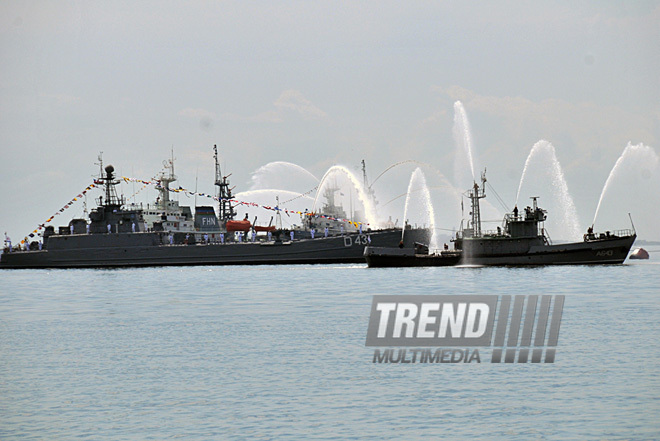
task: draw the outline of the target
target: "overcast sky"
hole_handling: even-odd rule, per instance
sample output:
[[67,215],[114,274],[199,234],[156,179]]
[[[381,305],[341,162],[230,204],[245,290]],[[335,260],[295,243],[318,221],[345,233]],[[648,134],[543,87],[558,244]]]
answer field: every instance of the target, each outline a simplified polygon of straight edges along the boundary
[[[599,227],[628,228],[627,211],[631,211],[643,238],[660,239],[656,223],[660,205],[657,155],[660,147],[660,1],[457,2],[162,2],[68,2],[2,1],[0,7],[0,227],[16,241],[34,229],[89,184],[99,152],[123,174],[147,179],[158,171],[173,146],[181,185],[194,189],[196,175],[200,191],[213,192],[212,145],[217,144],[237,191],[251,189],[253,172],[270,161],[292,161],[320,177],[334,163],[354,169],[365,158],[372,179],[392,163],[409,159],[429,163],[425,171],[431,187],[438,170],[454,180],[454,101],[461,100],[471,123],[475,160],[480,168],[487,166],[489,181],[508,205],[513,206],[524,162],[532,146],[543,138],[554,145],[583,228],[590,224],[605,180],[628,142],[644,144],[654,150],[634,166],[622,167],[621,177],[612,183],[612,196],[604,201]],[[380,205],[406,191],[413,163],[399,167],[380,179]],[[431,189],[440,223],[446,205],[457,205]],[[540,163],[529,184],[549,182]],[[77,205],[57,221],[63,225],[82,211]],[[395,214],[403,209],[403,197],[382,211]]]

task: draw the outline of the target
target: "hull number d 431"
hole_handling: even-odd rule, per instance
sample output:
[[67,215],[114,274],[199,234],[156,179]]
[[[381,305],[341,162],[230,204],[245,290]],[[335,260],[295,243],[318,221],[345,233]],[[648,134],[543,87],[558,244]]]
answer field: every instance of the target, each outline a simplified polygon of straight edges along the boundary
[[344,246],[349,247],[353,245],[357,245],[359,246],[363,245],[367,245],[370,243],[370,239],[368,235],[362,234],[363,235],[358,235],[353,238],[350,236],[344,236]]

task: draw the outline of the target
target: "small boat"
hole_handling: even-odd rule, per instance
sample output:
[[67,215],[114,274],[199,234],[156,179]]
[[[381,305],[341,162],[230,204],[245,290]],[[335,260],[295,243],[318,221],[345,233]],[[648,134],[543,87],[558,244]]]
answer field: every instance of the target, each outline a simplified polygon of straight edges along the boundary
[[364,254],[369,267],[415,267],[438,266],[455,266],[460,264],[462,253],[460,250],[450,251],[445,251],[429,254],[428,248],[420,249],[417,245],[413,248],[375,247],[369,246],[365,248]]
[[649,254],[645,249],[641,248],[637,248],[630,254],[629,259],[638,260],[648,260],[649,258]]
[[226,223],[226,228],[227,232],[247,232],[251,229],[252,225],[249,220],[227,220]]
[[253,229],[257,232],[273,232],[276,230],[276,226],[259,226],[255,225]]

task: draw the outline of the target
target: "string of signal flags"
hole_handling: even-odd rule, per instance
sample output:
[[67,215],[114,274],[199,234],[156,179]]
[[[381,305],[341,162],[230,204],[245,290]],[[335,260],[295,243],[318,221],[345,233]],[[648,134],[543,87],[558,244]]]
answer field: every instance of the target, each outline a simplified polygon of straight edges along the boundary
[[[256,207],[272,211],[278,211],[283,212],[288,215],[293,214],[322,218],[349,223],[353,225],[357,228],[361,225],[368,226],[369,224],[341,218],[336,218],[328,215],[320,214],[308,211],[303,212],[295,210],[290,210],[283,208],[259,204],[252,202],[241,201],[237,199],[231,198],[228,202],[241,206]],[[196,196],[209,198],[219,202],[221,198],[214,195],[198,192],[191,191],[182,187],[167,189],[173,193],[183,193],[192,196]],[[147,181],[135,178],[125,177],[120,178],[128,183],[129,182],[136,182],[148,185],[153,185],[159,189],[163,188],[159,180]],[[289,202],[300,197],[305,196],[316,189],[312,189],[295,198],[293,198],[284,202]]]
[[75,202],[81,199],[85,196],[87,192],[96,187],[99,187],[99,185],[95,183],[91,183],[82,191],[51,216],[30,233],[25,238],[21,240],[20,244],[25,244],[28,237],[33,238],[38,232],[46,227],[46,224],[51,222],[54,218],[73,206]]
[[[306,216],[322,218],[349,223],[353,225],[358,229],[360,224],[367,226],[370,224],[345,219],[337,218],[327,215],[314,213],[309,211],[304,212],[277,207],[263,205],[252,202],[241,201],[233,198],[228,200],[238,206],[258,207],[266,210],[283,212],[288,215],[295,214]],[[20,243],[21,245],[25,244],[28,237],[32,239],[36,235],[58,216],[73,206],[76,202],[84,197],[89,190],[102,186],[95,182],[90,184],[83,190],[48,218],[24,238]],[[171,193],[182,193],[192,196],[206,197],[217,201],[221,200],[216,196],[199,192],[194,192],[179,186],[178,188],[167,188]],[[152,185],[159,189],[163,188],[158,180],[147,181],[135,178],[125,177],[120,178],[126,183],[131,182],[141,183],[145,185]],[[315,188],[307,192],[285,202],[289,202],[293,200],[311,193]],[[136,194],[144,188],[143,186]]]

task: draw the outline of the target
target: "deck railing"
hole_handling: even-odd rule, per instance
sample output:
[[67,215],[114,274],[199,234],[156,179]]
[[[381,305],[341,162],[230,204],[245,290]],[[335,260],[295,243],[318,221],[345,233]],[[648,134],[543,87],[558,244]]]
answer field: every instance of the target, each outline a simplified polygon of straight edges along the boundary
[[597,240],[613,238],[631,236],[636,233],[630,229],[621,229],[619,230],[614,230],[589,234],[589,233],[585,234],[584,237],[585,240]]

